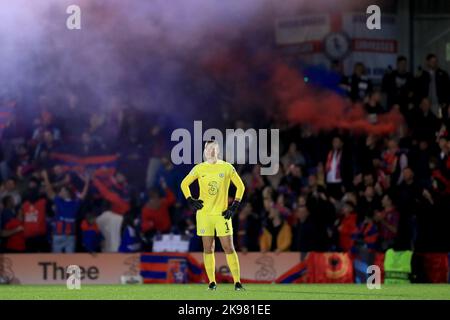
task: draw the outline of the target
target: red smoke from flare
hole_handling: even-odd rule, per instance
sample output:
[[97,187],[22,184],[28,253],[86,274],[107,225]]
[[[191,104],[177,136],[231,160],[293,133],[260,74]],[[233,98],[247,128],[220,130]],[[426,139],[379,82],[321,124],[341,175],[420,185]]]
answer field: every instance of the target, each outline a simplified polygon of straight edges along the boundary
[[395,132],[399,126],[403,125],[403,118],[397,110],[393,110],[388,113],[378,116],[376,124],[369,122],[366,112],[360,104],[353,104],[348,100],[334,92],[327,90],[321,90],[305,83],[301,74],[282,63],[277,63],[275,66],[272,81],[272,85],[275,95],[279,102],[282,113],[286,116],[288,121],[292,123],[306,124],[310,125],[313,130],[325,130],[342,129],[357,133],[361,133],[381,135],[386,135]]

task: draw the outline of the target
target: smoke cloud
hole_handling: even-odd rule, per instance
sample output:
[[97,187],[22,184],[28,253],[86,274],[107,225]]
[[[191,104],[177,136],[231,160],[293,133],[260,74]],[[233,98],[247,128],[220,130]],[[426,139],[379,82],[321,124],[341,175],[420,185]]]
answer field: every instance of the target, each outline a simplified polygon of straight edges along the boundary
[[[301,75],[282,62],[274,43],[274,20],[278,15],[293,14],[308,1],[249,0],[233,1],[205,0],[129,0],[38,0],[0,0],[0,36],[2,43],[0,54],[0,95],[18,96],[31,108],[35,108],[39,95],[47,95],[57,101],[54,109],[65,112],[68,92],[77,94],[84,109],[103,111],[119,101],[124,104],[169,115],[175,123],[182,125],[197,119],[205,120],[216,117],[226,119],[236,112],[256,115],[263,112],[281,112],[291,123],[307,123],[316,128],[328,130],[338,127],[361,132],[388,133],[394,130],[399,116],[391,114],[381,117],[376,125],[369,124],[362,109],[357,106],[350,107],[344,99],[334,93],[316,89],[303,83]],[[66,25],[66,8],[73,3],[81,7],[81,30],[67,30]]]

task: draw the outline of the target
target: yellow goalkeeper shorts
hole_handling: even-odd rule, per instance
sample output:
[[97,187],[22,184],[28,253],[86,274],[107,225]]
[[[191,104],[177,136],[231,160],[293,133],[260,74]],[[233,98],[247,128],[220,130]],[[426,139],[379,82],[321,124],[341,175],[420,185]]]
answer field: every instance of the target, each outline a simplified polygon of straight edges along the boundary
[[216,231],[218,237],[234,235],[233,234],[232,222],[231,219],[227,220],[221,215],[208,215],[210,216],[202,215],[196,215],[197,236],[214,236]]

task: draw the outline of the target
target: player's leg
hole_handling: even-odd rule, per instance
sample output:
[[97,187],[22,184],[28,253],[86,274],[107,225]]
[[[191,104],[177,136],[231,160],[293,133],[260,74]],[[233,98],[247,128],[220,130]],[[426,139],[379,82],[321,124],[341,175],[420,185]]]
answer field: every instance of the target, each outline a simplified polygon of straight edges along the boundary
[[214,220],[209,217],[202,215],[197,215],[196,217],[197,235],[202,238],[203,250],[203,258],[206,272],[208,277],[209,283],[209,289],[216,290],[215,269],[215,265],[214,246],[215,242],[214,237],[215,233],[214,226]]
[[[238,256],[233,243],[233,238],[231,234],[226,236],[219,236],[220,241],[223,249],[225,253],[228,266],[232,275],[236,290],[242,290],[243,288],[240,282],[240,266]],[[227,223],[231,223],[230,221]]]
[[203,250],[203,256],[205,268],[208,277],[209,283],[209,289],[214,290],[216,289],[215,270],[215,264],[214,247],[215,245],[214,236],[202,236]]

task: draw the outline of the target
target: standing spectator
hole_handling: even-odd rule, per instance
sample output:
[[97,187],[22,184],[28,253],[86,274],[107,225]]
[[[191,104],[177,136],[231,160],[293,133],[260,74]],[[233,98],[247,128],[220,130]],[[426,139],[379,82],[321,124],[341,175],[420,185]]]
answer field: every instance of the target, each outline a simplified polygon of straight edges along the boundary
[[382,82],[382,86],[383,90],[386,94],[388,110],[392,108],[397,108],[397,106],[404,115],[409,112],[409,106],[412,101],[414,80],[412,75],[407,69],[407,59],[403,56],[399,56],[397,59],[397,68],[391,72],[386,74],[383,78]]
[[424,97],[429,99],[431,112],[436,116],[440,118],[442,114],[442,108],[445,108],[450,102],[450,81],[448,73],[439,67],[438,60],[435,54],[428,54],[426,58],[426,67],[416,79],[416,90],[419,101],[421,101]]
[[399,219],[400,219],[398,211],[395,208],[390,194],[385,194],[382,199],[383,210],[376,213],[373,220],[377,223],[379,231],[379,239],[380,249],[384,252],[389,249],[392,248],[397,235]]
[[297,145],[294,141],[289,144],[288,150],[285,155],[281,158],[281,163],[286,167],[288,167],[293,164],[303,166],[307,163],[304,157],[300,151],[298,150]]
[[102,235],[101,234],[98,226],[96,222],[96,218],[94,214],[90,212],[86,215],[85,219],[83,219],[81,223],[82,239],[82,246],[86,252],[93,253],[100,252],[101,248]]
[[139,219],[135,218],[133,214],[129,213],[124,216],[121,228],[121,241],[119,249],[119,252],[126,253],[135,252],[139,252],[142,248],[141,240],[140,237],[141,233],[139,229]]
[[268,218],[263,229],[262,234],[260,237],[260,249],[264,252],[270,251],[275,252],[283,252],[289,250],[292,242],[292,233],[291,228],[288,223],[284,221],[279,211],[273,206],[270,210]]
[[317,238],[317,228],[306,205],[302,205],[295,210],[295,214],[297,219],[297,223],[293,226],[293,239],[292,243],[291,250],[303,252],[318,251],[323,248],[319,248],[319,242]]
[[96,222],[99,228],[101,233],[104,240],[102,244],[102,252],[118,252],[121,241],[121,229],[123,221],[123,215],[116,213],[111,210],[111,203],[107,203],[107,208],[101,215],[97,217]]
[[348,78],[344,84],[348,91],[350,97],[353,102],[362,102],[366,97],[372,90],[372,84],[371,80],[367,77],[366,73],[366,69],[363,63],[358,62],[354,66],[354,70],[352,75]]
[[158,183],[152,187],[160,187],[160,183],[162,178],[166,182],[168,187],[174,192],[177,202],[182,202],[185,200],[181,190],[179,187],[184,176],[183,172],[179,168],[174,166],[169,157],[166,156],[161,158],[161,166],[156,175]]
[[378,233],[377,225],[374,223],[372,218],[366,216],[360,220],[363,220],[358,223],[355,231],[352,235],[353,245],[351,249],[352,253],[358,254],[362,254],[367,252],[372,254],[377,249]]
[[326,173],[326,178],[327,188],[328,194],[332,197],[336,199],[340,199],[345,191],[345,187],[351,178],[352,173],[348,171],[351,170],[351,164],[349,164],[346,153],[343,149],[344,144],[341,138],[337,136],[335,136],[332,141],[332,149],[328,152],[325,169]]
[[20,210],[24,220],[24,233],[26,240],[26,246],[27,252],[47,252],[49,249],[49,245],[47,237],[47,211],[50,209],[46,197],[40,194],[39,182],[36,178],[32,178],[28,183],[28,187],[26,196]]
[[15,178],[9,178],[1,187],[0,194],[0,198],[2,199],[8,196],[12,196],[14,208],[20,205],[22,198],[19,191],[18,192],[16,180]]
[[93,184],[97,189],[102,197],[106,200],[111,204],[111,210],[116,213],[121,214],[125,214],[130,210],[129,195],[130,192],[128,182],[125,176],[117,171],[115,175],[106,179],[100,179],[100,177],[94,177]]
[[237,250],[242,252],[253,251],[259,251],[259,244],[257,240],[261,229],[261,225],[259,217],[254,211],[251,203],[245,203],[242,209],[239,214],[238,228],[236,245],[237,243]]
[[346,252],[350,251],[353,246],[353,235],[357,230],[357,216],[353,202],[347,201],[344,205],[342,212],[342,216],[336,221],[338,236],[338,246],[342,251]]
[[302,168],[298,165],[292,164],[286,170],[287,174],[281,179],[279,188],[283,188],[287,195],[292,196],[294,200],[300,193],[303,184],[302,177]]
[[416,216],[418,212],[423,193],[423,189],[416,183],[413,170],[407,166],[403,171],[403,182],[395,188],[395,195],[396,205],[400,215],[398,230],[398,235],[396,243],[396,250],[411,250],[413,247],[413,242],[415,238],[415,233],[416,229],[415,222]]
[[58,149],[58,144],[55,140],[51,131],[47,130],[43,132],[42,137],[42,141],[39,142],[34,151],[34,156],[33,158],[35,161],[42,162],[48,161],[50,153]]
[[14,205],[14,201],[12,196],[7,196],[3,198],[2,202],[4,209],[8,211],[9,218],[3,227],[3,230],[1,230],[1,236],[6,237],[5,246],[5,251],[9,253],[17,253],[24,252],[26,248],[25,245],[25,239],[23,225],[23,221],[20,213],[16,216]]
[[168,187],[165,180],[161,179],[161,186],[165,192],[165,196],[161,197],[158,190],[154,189],[149,192],[149,199],[142,209],[141,214],[141,230],[144,234],[149,244],[156,232],[163,233],[170,231],[171,223],[169,209],[175,202],[175,197],[172,191]]
[[389,139],[388,141],[386,150],[382,154],[382,165],[385,174],[391,176],[391,182],[396,185],[400,183],[403,178],[402,173],[404,168],[408,167],[408,158],[405,151],[399,148],[399,145],[396,139]]
[[377,116],[385,112],[385,110],[382,105],[381,103],[382,95],[381,97],[381,92],[378,90],[374,90],[369,94],[367,102],[364,105],[365,110],[368,115],[368,118],[371,123],[377,123],[378,119]]
[[417,140],[425,140],[430,142],[434,142],[436,138],[436,133],[439,131],[440,127],[439,119],[437,117],[431,110],[431,103],[429,98],[423,98],[420,103],[419,108],[417,109],[411,114],[410,127],[412,131],[412,137]]
[[89,176],[87,175],[82,178],[84,181],[84,187],[80,195],[76,195],[73,190],[67,187],[62,187],[57,195],[56,194],[50,181],[47,172],[45,169],[42,173],[48,197],[53,200],[55,208],[54,227],[52,243],[52,252],[57,253],[65,252],[66,253],[72,253],[75,251],[76,239],[76,226],[75,224],[80,206],[82,201],[86,197],[89,187]]
[[357,212],[358,212],[360,218],[367,217],[371,218],[374,216],[375,212],[380,210],[381,207],[379,199],[377,195],[373,186],[367,186],[365,189],[363,196],[358,202],[358,208]]
[[440,170],[444,173],[446,177],[450,179],[450,142],[447,135],[442,135],[439,137],[438,144],[439,148],[438,161],[438,166]]

